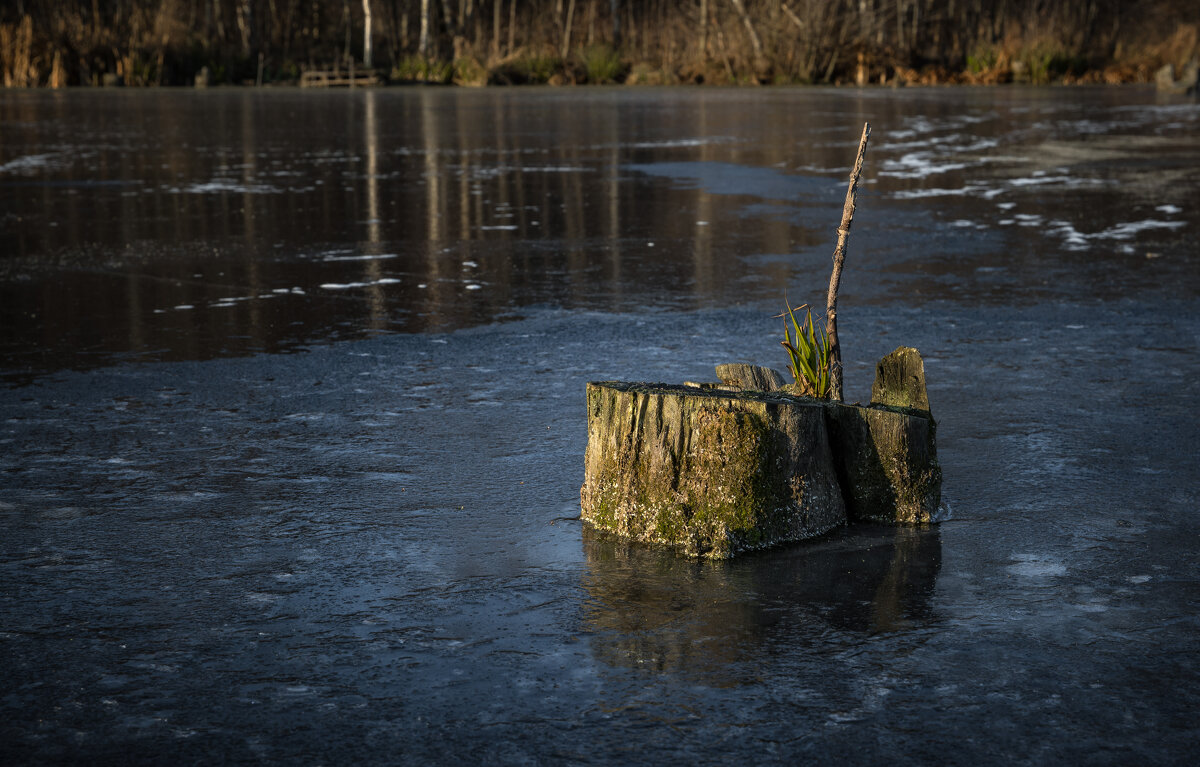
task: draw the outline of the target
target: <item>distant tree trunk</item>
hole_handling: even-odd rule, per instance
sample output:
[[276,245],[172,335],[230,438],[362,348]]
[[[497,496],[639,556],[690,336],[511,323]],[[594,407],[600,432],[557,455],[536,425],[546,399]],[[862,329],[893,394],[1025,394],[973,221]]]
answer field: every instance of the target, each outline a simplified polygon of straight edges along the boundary
[[459,20],[457,20],[451,6],[450,0],[442,0],[442,9],[443,23],[447,31],[450,35],[452,39],[459,35]]
[[253,51],[253,0],[241,0],[238,5],[237,10],[237,22],[240,32],[243,56],[249,58]]
[[500,56],[500,36],[502,20],[502,9],[503,7],[502,0],[494,0],[493,7],[493,28],[492,57],[498,59]]
[[619,49],[621,45],[620,7],[620,0],[610,0],[610,12],[612,19],[612,45],[614,49]]
[[473,49],[478,42],[479,31],[477,18],[475,8],[475,0],[464,0],[464,6],[462,9],[462,30],[463,34],[468,40]]
[[365,68],[372,69],[372,17],[370,0],[363,0],[364,24],[363,63]]
[[760,38],[755,30],[742,0],[729,0],[738,14],[748,34],[754,54],[756,66],[764,60],[763,51]]
[[211,5],[216,31],[218,42],[223,43],[226,34],[223,17],[221,11],[221,4],[220,0],[211,0]]
[[510,0],[509,5],[509,20],[507,46],[507,51],[510,56],[514,50],[515,44],[516,18],[516,0]]
[[571,36],[572,35],[573,19],[575,7],[575,0],[569,0],[566,19],[563,29],[561,51],[561,58],[566,59],[569,53]]
[[418,55],[423,58],[428,58],[429,48],[430,17],[431,11],[430,0],[421,0],[420,23],[420,28],[418,48]]
[[700,30],[699,45],[700,55],[702,59],[707,59],[708,29],[708,0],[700,0]]

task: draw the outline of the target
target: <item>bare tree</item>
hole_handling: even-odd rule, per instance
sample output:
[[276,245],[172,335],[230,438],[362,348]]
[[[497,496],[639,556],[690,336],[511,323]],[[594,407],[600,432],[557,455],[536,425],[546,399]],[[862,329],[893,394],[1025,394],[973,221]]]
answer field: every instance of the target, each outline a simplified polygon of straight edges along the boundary
[[750,40],[755,59],[755,65],[757,66],[764,61],[763,48],[759,37],[746,10],[743,0],[730,0],[731,5],[735,8],[746,30]]
[[237,7],[237,22],[241,39],[242,55],[247,58],[251,56],[253,49],[254,37],[253,33],[254,15],[253,0],[240,0]]
[[561,57],[565,59],[569,53],[575,7],[575,0],[569,0],[566,18],[563,28],[561,51]]
[[364,67],[369,69],[372,68],[372,16],[370,0],[363,0],[364,26],[363,61]]
[[500,58],[500,38],[502,19],[502,11],[503,5],[502,0],[494,0],[493,5],[493,25],[492,58]]
[[427,58],[429,54],[431,5],[430,0],[421,0],[420,21],[420,29],[418,47],[418,54],[423,58]]

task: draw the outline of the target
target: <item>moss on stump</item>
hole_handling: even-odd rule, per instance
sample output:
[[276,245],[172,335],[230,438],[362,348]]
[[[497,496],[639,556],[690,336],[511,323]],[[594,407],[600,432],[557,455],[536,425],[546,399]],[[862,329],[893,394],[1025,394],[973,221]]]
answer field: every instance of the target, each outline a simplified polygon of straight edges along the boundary
[[[686,555],[725,558],[747,551],[817,536],[850,520],[920,525],[931,521],[940,503],[941,472],[936,458],[935,425],[929,414],[922,374],[918,392],[911,377],[903,376],[907,406],[876,404],[865,407],[789,395],[785,392],[739,391],[654,384],[607,382],[587,384],[588,436],[581,501],[583,520],[628,540],[673,547]],[[905,353],[906,368],[914,361]]]
[[904,408],[918,411],[929,417],[930,410],[925,379],[923,359],[918,350],[910,347],[899,347],[891,353],[881,359],[877,365],[871,400],[872,404]]
[[941,472],[936,456],[935,427],[932,419],[898,408],[875,405],[868,407],[831,402],[827,404],[832,447],[844,491],[848,517],[851,522],[867,521],[887,523],[919,524],[931,522],[940,504]]
[[665,385],[608,382],[588,384],[588,443],[581,500],[583,520],[631,540],[674,547],[688,555],[720,558],[820,534],[846,522],[845,508],[830,447],[823,407],[818,403],[762,393],[716,391]]

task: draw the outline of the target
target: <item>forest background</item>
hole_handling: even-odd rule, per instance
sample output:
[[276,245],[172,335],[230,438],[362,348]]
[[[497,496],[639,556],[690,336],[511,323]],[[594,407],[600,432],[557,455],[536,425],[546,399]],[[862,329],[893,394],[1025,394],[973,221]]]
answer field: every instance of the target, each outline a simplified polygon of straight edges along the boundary
[[211,84],[295,83],[306,70],[371,67],[393,82],[455,83],[462,85],[550,83],[706,84],[835,83],[1090,83],[1146,82],[1166,63],[1180,68],[1200,54],[1200,4],[1192,0],[798,0],[76,0],[5,0],[0,3],[0,69],[5,87],[96,85],[191,85],[199,72]]

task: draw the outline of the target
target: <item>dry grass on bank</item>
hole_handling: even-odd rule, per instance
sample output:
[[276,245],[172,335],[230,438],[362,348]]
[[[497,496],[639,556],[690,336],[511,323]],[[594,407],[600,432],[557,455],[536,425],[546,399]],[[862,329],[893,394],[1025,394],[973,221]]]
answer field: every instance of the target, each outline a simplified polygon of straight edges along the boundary
[[[948,3],[943,0],[628,0],[473,0],[433,2],[425,49],[420,45],[420,1],[371,0],[375,69],[392,74],[393,81],[461,84],[784,84],[1093,83],[1148,82],[1164,63],[1180,67],[1200,54],[1200,9],[1179,0],[1149,0],[1132,13],[1118,0],[1057,4],[1023,0]],[[66,85],[189,85],[203,66],[217,85],[255,82],[294,82],[303,70],[362,64],[364,17],[362,0],[283,0],[255,4],[242,0],[118,0],[102,3],[25,0],[26,13],[18,17],[10,5],[0,9],[0,73],[4,87],[60,87]]]

